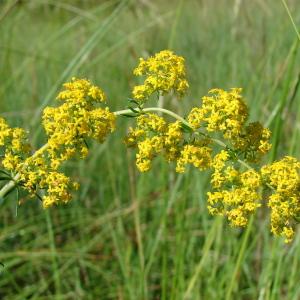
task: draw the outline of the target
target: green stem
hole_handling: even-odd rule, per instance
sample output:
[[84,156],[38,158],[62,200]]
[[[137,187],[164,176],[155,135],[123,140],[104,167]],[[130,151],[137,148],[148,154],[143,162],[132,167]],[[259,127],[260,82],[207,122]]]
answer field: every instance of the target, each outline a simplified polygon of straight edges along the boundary
[[[194,130],[188,122],[183,118],[177,114],[169,110],[163,108],[155,107],[151,107],[149,108],[144,108],[141,110],[139,111],[143,112],[151,112],[155,111],[157,112],[161,112],[165,114],[169,115],[176,119],[180,121],[185,125],[189,127],[190,129]],[[116,116],[120,115],[124,115],[132,113],[132,110],[128,109],[124,110],[122,110],[114,112],[114,113]],[[135,110],[139,110],[139,108],[135,108]]]

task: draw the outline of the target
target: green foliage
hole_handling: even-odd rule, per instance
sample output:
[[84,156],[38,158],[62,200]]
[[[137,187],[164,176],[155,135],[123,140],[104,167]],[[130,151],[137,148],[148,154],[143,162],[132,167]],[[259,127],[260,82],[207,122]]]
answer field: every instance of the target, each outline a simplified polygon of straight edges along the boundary
[[[70,162],[65,171],[82,183],[75,200],[67,206],[44,210],[36,202],[19,195],[19,207],[14,193],[2,204],[0,212],[1,232],[0,270],[0,294],[3,299],[241,299],[300,299],[299,279],[300,238],[298,234],[291,245],[285,246],[283,240],[271,237],[264,212],[257,216],[246,231],[224,226],[225,221],[211,216],[207,213],[205,192],[209,189],[209,177],[192,170],[183,175],[174,174],[166,164],[156,161],[150,174],[140,174],[136,171],[132,153],[127,153],[121,138],[130,119],[118,119],[118,133],[112,135],[107,143],[100,146],[91,143],[89,158],[83,162]],[[287,153],[299,157],[299,136],[300,106],[298,89],[299,81],[299,55],[295,32],[284,7],[280,1],[267,0],[245,1],[214,0],[144,1],[63,1],[53,0],[13,1],[6,0],[0,3],[0,98],[0,115],[8,119],[11,125],[26,127],[37,133],[32,142],[38,149],[43,140],[43,132],[39,124],[41,110],[52,103],[61,84],[73,76],[86,77],[103,87],[112,105],[112,110],[123,108],[134,84],[131,73],[139,56],[145,52],[152,54],[168,47],[185,57],[191,89],[185,101],[177,104],[170,98],[165,99],[180,115],[184,115],[189,107],[198,103],[207,90],[215,87],[226,88],[242,86],[251,111],[249,119],[262,121],[276,134],[273,144],[277,145],[269,160]],[[298,0],[289,0],[288,4],[295,21],[299,25],[300,9]]]

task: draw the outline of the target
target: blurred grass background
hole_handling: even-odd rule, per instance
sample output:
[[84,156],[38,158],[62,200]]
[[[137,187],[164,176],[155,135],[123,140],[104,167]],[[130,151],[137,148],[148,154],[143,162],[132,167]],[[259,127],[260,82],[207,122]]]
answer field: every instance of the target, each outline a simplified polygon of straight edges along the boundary
[[[223,218],[212,217],[207,213],[205,192],[210,188],[208,175],[192,169],[184,175],[174,174],[174,168],[157,159],[150,173],[139,175],[134,164],[134,153],[126,150],[122,142],[129,120],[122,118],[118,120],[118,129],[103,146],[94,144],[86,161],[72,161],[65,169],[82,184],[70,205],[43,210],[37,199],[21,199],[22,205],[18,206],[14,194],[2,205],[0,213],[0,260],[4,265],[0,274],[0,299],[246,299],[279,299],[300,300],[300,239],[298,233],[293,243],[287,245],[269,233],[268,210],[260,212],[245,230],[231,228]],[[250,110],[250,119],[261,121],[272,129],[274,150],[267,159],[272,160],[289,153],[300,159],[299,150],[300,103],[298,89],[300,70],[297,36],[282,1],[266,0],[180,0],[166,1],[134,0],[130,1],[112,0],[62,0],[0,0],[0,115],[7,118],[12,125],[25,127],[30,130],[33,144],[38,148],[44,142],[40,119],[41,110],[47,105],[55,105],[55,97],[62,83],[74,76],[89,78],[105,90],[113,110],[125,108],[131,89],[138,82],[131,73],[139,58],[169,48],[186,58],[190,90],[184,101],[172,103],[169,107],[184,115],[211,88],[243,87]],[[288,0],[287,3],[296,25],[300,26],[300,1]]]

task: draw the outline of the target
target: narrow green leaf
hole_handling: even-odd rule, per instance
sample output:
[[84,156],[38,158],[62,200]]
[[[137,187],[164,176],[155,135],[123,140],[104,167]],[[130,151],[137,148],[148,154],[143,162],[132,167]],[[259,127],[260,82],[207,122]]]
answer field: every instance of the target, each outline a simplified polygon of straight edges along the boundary
[[122,115],[122,116],[130,118],[135,118],[136,116],[135,115],[123,114]]

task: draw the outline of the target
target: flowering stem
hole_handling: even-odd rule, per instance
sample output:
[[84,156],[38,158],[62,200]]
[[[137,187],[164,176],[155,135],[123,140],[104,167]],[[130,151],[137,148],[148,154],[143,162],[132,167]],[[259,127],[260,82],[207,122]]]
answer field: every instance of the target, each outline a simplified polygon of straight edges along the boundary
[[[155,111],[164,113],[173,117],[181,122],[189,128],[194,131],[195,129],[183,118],[177,114],[169,110],[163,108],[155,107],[152,107],[148,108],[143,108],[141,111],[139,108],[135,108],[135,110],[143,112],[150,112]],[[194,133],[199,134],[209,138],[211,140],[217,144],[225,148],[229,148],[228,147],[225,143],[218,139],[212,138],[207,135],[204,133],[198,131]],[[125,115],[133,112],[129,109],[125,109],[127,110],[122,110],[114,112],[115,116],[121,115]],[[242,165],[248,169],[253,169],[252,167],[247,164],[247,163],[240,159],[236,160]]]
[[[141,112],[161,112],[170,116],[178,120],[183,124],[192,130],[195,131],[193,127],[182,117],[175,113],[169,110],[163,108],[157,107],[151,107],[149,108],[144,108],[142,109],[138,108],[134,108],[134,110]],[[0,191],[0,199],[4,197],[7,193],[13,189],[16,185],[21,176],[18,172],[6,185],[4,185]],[[209,137],[209,136],[199,131],[194,133],[199,134],[209,138],[214,142],[219,145],[227,149],[227,145],[223,142],[217,139]],[[33,159],[34,158],[47,149],[49,145],[47,143],[44,145],[33,154],[29,159]],[[125,115],[133,113],[134,112],[130,109],[124,109],[126,110],[122,110],[114,112],[114,115],[117,116]],[[248,169],[252,169],[247,163],[239,159],[237,161],[242,165]],[[23,166],[24,169],[26,166],[26,162]]]

